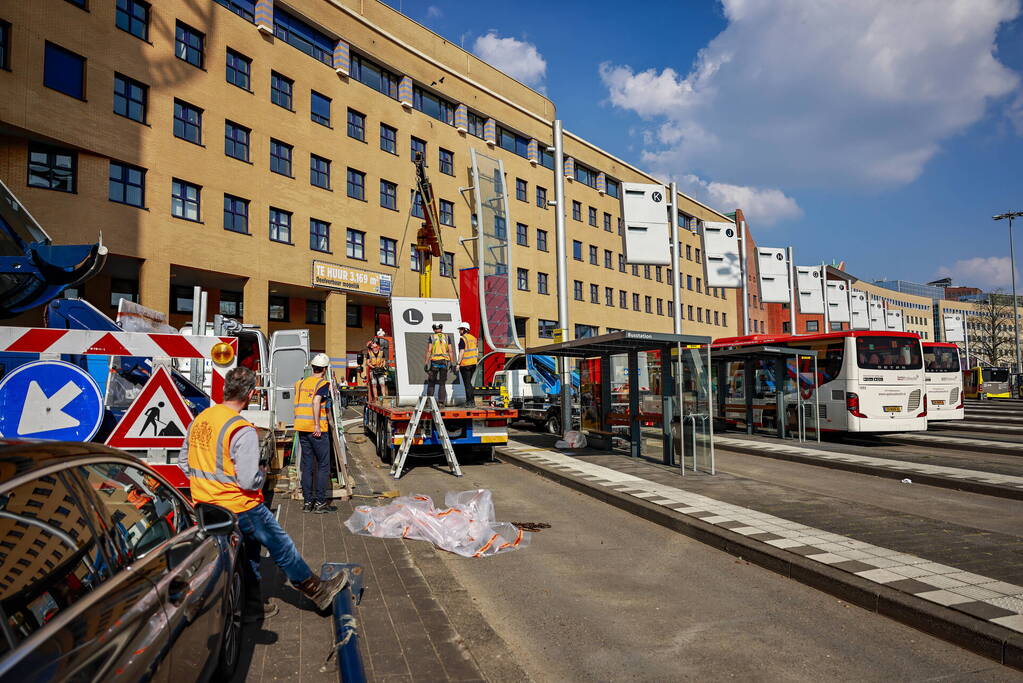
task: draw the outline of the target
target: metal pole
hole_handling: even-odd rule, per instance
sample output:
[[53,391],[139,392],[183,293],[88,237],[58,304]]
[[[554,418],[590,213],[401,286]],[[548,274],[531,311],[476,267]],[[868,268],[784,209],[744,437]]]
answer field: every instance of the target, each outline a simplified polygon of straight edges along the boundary
[[797,335],[796,324],[796,308],[797,298],[795,265],[792,246],[787,248],[790,301],[789,305],[790,309],[790,335]]
[[[555,216],[557,272],[558,320],[563,342],[569,340],[568,324],[569,326],[567,287],[567,273],[568,263],[566,243],[563,137],[562,122],[557,118],[553,123]],[[563,357],[558,360],[561,380],[561,392],[560,399],[562,434],[572,429],[571,383],[568,359]]]
[[670,231],[672,242],[670,250],[671,256],[671,266],[673,274],[672,289],[673,294],[672,299],[674,303],[672,313],[674,334],[681,334],[681,315],[680,288],[676,287],[674,283],[680,280],[678,247],[679,243],[677,197],[677,184],[673,181],[670,185],[671,199],[669,213],[669,218],[671,227]]
[[823,332],[830,332],[830,321],[828,296],[827,279],[827,268],[826,264],[822,264],[821,269],[822,288],[824,308],[824,328]]
[[967,316],[964,310],[964,328],[965,342],[966,364],[966,369],[970,369],[971,366],[970,361],[969,340],[968,321]]
[[[745,221],[743,220],[739,222],[740,269],[741,269],[742,287],[743,336],[749,335],[749,307],[748,284],[748,272]],[[706,253],[704,257],[706,260]]]
[[1009,235],[1010,257],[1010,264],[1012,280],[1012,287],[1014,322],[1015,357],[1016,365],[1016,374],[1023,372],[1023,366],[1021,366],[1021,357],[1017,295],[1016,292],[1016,285],[1012,228],[1013,216],[1009,216]]

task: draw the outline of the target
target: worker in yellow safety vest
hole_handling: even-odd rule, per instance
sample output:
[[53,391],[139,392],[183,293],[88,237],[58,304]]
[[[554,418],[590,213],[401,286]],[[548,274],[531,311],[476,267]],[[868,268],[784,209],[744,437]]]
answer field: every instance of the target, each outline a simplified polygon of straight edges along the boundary
[[447,376],[449,369],[454,369],[454,356],[451,344],[447,336],[443,331],[443,324],[436,323],[432,325],[433,332],[430,337],[426,348],[424,369],[427,373],[426,394],[433,395],[435,386],[437,390],[437,400],[439,405],[445,405],[447,398]]
[[244,581],[246,610],[245,621],[254,622],[274,615],[280,610],[273,601],[263,602],[260,596],[260,546],[264,547],[294,587],[311,599],[319,610],[326,610],[348,581],[346,572],[324,581],[314,574],[298,552],[293,541],[263,502],[262,488],[267,471],[260,461],[260,444],[256,428],[240,415],[256,392],[256,375],[250,368],[237,367],[226,373],[223,403],[214,405],[201,412],[190,424],[177,463],[189,475],[191,495],[195,502],[217,505],[234,513],[243,538],[240,567]]
[[384,351],[379,343],[374,340],[368,346],[364,358],[368,387],[369,385],[371,399],[377,396],[384,397],[388,396],[386,387],[387,373],[387,359]]
[[330,478],[330,465],[331,443],[325,409],[329,396],[329,384],[325,373],[331,361],[326,354],[318,353],[310,361],[311,374],[295,383],[294,402],[294,428],[298,435],[301,449],[301,488],[304,500],[303,512],[327,513],[335,511],[336,507],[330,505],[327,500],[327,488]]
[[473,379],[479,359],[479,340],[470,333],[470,325],[465,322],[460,322],[458,326],[460,337],[459,343],[458,370],[465,393],[465,406],[475,407],[475,399],[473,383]]

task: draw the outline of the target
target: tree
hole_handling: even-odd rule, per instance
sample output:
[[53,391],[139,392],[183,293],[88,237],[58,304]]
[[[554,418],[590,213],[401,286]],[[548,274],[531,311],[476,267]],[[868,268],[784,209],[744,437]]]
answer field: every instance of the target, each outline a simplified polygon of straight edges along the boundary
[[1014,338],[1012,297],[1003,293],[1000,290],[987,295],[986,300],[981,303],[978,313],[981,319],[973,330],[971,350],[983,362],[991,366],[999,366],[1010,361],[1013,356],[1013,348]]

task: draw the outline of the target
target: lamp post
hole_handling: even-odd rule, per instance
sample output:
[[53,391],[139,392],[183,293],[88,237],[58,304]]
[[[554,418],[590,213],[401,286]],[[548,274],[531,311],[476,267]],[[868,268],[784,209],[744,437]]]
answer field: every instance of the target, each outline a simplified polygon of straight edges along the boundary
[[1009,212],[993,216],[993,220],[997,221],[1005,219],[1008,219],[1009,230],[1010,264],[1012,281],[1012,293],[1013,301],[1015,362],[1017,375],[1022,372],[1019,330],[1018,309],[1018,304],[1016,292],[1015,274],[1013,240],[1012,235],[1012,222],[1014,218],[1023,216],[1023,211]]

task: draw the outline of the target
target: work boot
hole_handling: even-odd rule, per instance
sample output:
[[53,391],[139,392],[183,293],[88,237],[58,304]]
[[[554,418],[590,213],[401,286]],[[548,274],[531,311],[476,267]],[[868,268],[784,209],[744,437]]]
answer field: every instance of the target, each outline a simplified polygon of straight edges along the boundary
[[249,624],[261,622],[274,616],[279,613],[279,607],[275,600],[269,600],[255,607],[247,607],[246,612],[241,621],[245,624]]
[[312,512],[315,506],[315,503],[311,501],[304,501],[302,508],[302,512]]
[[347,571],[341,571],[329,580],[323,581],[314,575],[301,583],[293,584],[295,588],[312,600],[319,611],[326,611],[332,604],[334,597],[347,585],[348,577]]
[[313,505],[312,510],[315,513],[321,514],[333,512],[336,512],[337,508],[329,503],[328,501],[322,501]]

